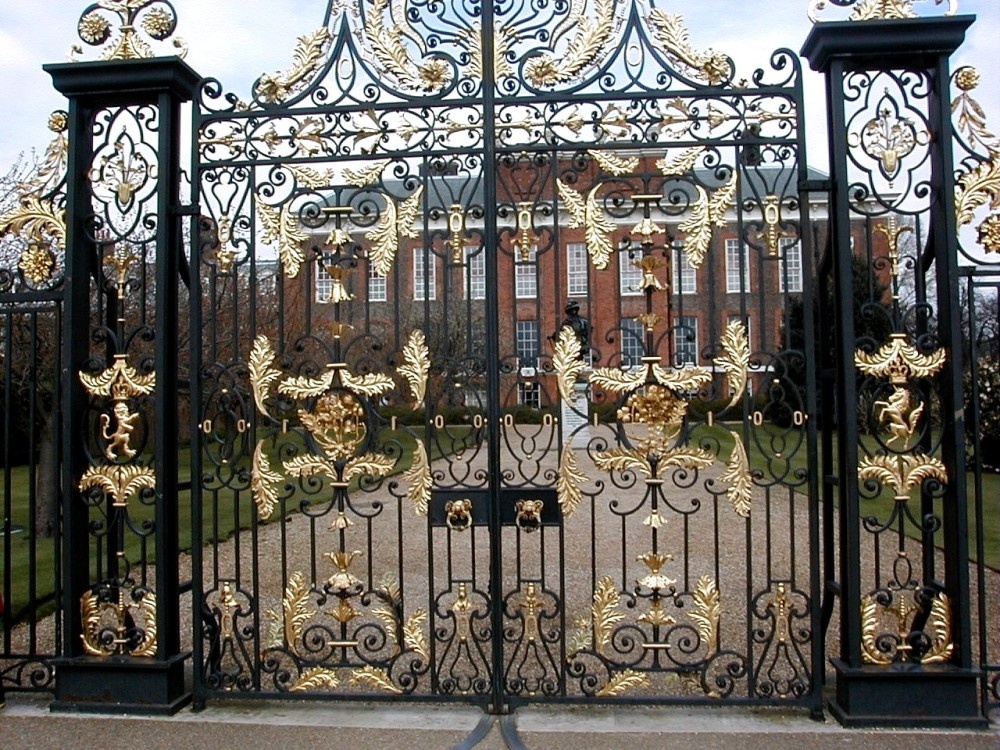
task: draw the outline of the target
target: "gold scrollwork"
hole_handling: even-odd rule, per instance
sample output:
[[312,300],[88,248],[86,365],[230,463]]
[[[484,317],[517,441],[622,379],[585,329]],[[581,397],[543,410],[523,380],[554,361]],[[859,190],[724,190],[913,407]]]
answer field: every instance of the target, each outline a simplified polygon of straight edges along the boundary
[[268,206],[258,197],[255,204],[262,228],[261,239],[262,243],[276,243],[279,259],[285,274],[289,278],[296,278],[305,260],[303,248],[308,240],[308,235],[287,204],[278,208]]
[[894,278],[899,277],[900,245],[900,239],[904,233],[913,233],[913,227],[908,225],[899,225],[895,215],[890,215],[886,224],[875,225],[874,232],[885,236],[888,246],[888,255],[890,263],[890,275]]
[[[889,605],[881,604],[875,594],[866,594],[861,601],[862,639],[862,658],[867,663],[881,665],[891,664],[900,656],[907,654],[913,648],[907,641],[917,614],[925,610],[912,591],[899,591],[894,594],[894,602]],[[919,659],[922,664],[947,662],[955,651],[952,638],[950,598],[941,591],[929,598],[930,609],[924,631],[929,641],[929,646]],[[893,637],[896,644],[894,652],[879,648],[879,638],[882,631],[882,613],[888,613],[895,621]]]
[[688,31],[680,14],[671,14],[659,9],[653,9],[647,19],[650,25],[654,44],[674,61],[689,69],[694,78],[710,85],[717,85],[732,76],[732,65],[728,57],[724,54],[710,49],[703,52],[694,51],[690,45]]
[[575,34],[565,49],[557,54],[555,50],[543,52],[528,59],[524,66],[525,78],[536,87],[552,86],[574,80],[607,51],[607,44],[614,30],[615,3],[611,0],[596,0],[592,11],[585,15],[586,3],[572,3],[571,15],[567,20],[567,28],[575,29]]
[[263,103],[276,104],[285,101],[305,85],[310,75],[314,73],[320,65],[332,40],[332,35],[325,26],[299,37],[294,53],[294,64],[288,71],[272,74],[265,74],[258,81],[256,87],[256,95]]
[[954,82],[961,93],[952,100],[951,107],[953,115],[957,115],[957,128],[965,137],[971,147],[981,146],[987,152],[973,167],[961,166],[956,185],[955,208],[959,226],[970,224],[975,218],[975,211],[988,203],[992,212],[977,226],[977,240],[988,253],[1000,253],[1000,162],[1000,141],[986,126],[986,115],[981,105],[969,94],[980,84],[980,76],[977,70],[970,66],[963,66],[954,74]]
[[[449,65],[443,58],[429,57],[418,63],[412,60],[402,38],[409,25],[401,13],[403,4],[386,0],[373,0],[365,15],[365,35],[370,50],[378,64],[404,88],[430,93],[439,92],[451,82],[452,73]],[[385,17],[387,9],[390,17],[387,24]]]
[[95,656],[129,655],[135,657],[152,657],[156,654],[158,643],[156,623],[156,611],[157,607],[155,594],[151,590],[133,588],[130,592],[124,587],[118,586],[114,598],[103,596],[93,590],[85,592],[81,599],[81,615],[83,630],[81,637],[85,653]]
[[890,341],[872,355],[858,349],[855,358],[856,367],[865,375],[889,378],[893,384],[903,385],[912,377],[922,378],[931,377],[939,371],[946,359],[945,349],[939,349],[929,355],[920,354],[908,341],[906,334],[896,333],[891,335]]

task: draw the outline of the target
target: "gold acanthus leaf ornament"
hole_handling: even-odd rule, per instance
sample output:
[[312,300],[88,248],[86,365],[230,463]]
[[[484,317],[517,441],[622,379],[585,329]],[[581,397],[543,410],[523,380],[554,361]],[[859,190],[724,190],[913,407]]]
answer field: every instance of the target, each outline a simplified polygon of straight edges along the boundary
[[138,396],[151,394],[155,389],[155,373],[140,374],[131,366],[127,363],[125,354],[114,355],[113,365],[95,376],[80,371],[79,377],[84,388],[90,396],[101,396],[121,400]]
[[738,433],[730,431],[734,445],[725,470],[720,476],[720,480],[727,484],[727,497],[737,515],[745,518],[749,517],[752,503],[752,479],[746,450],[742,438]]
[[552,361],[561,398],[568,403],[573,400],[575,383],[586,367],[586,363],[582,356],[582,344],[574,330],[569,326],[562,326],[555,341]]
[[611,0],[596,0],[592,11],[588,11],[585,0],[574,0],[567,15],[575,34],[564,49],[557,52],[553,49],[532,57],[524,65],[524,77],[535,87],[553,86],[575,80],[607,50],[607,43],[614,31],[615,2]]
[[988,203],[990,210],[1000,209],[1000,154],[996,154],[989,160],[982,162],[972,169],[962,174],[957,180],[955,205],[957,219],[959,226],[969,224],[975,219],[975,211]]
[[644,673],[629,668],[611,675],[608,683],[600,690],[596,693],[596,697],[613,697],[622,695],[631,689],[636,689],[649,686],[650,682],[648,676]]
[[867,376],[887,378],[894,384],[905,384],[911,377],[924,378],[931,377],[939,371],[946,361],[946,351],[942,347],[927,355],[919,353],[908,341],[906,334],[896,333],[891,335],[890,340],[872,355],[862,350],[857,350],[855,356],[855,364],[858,370]]
[[[365,13],[365,23],[364,30],[368,48],[378,65],[404,88],[429,93],[441,92],[450,82],[452,77],[451,66],[442,58],[430,57],[418,63],[413,60],[403,41],[408,25],[405,18],[396,19],[391,15],[403,4],[384,0],[373,0]],[[390,16],[388,25],[385,18],[387,9]]]
[[716,642],[721,619],[721,613],[720,594],[715,580],[707,575],[700,578],[696,586],[694,597],[694,607],[691,617],[697,625],[702,642],[706,644],[707,650],[706,658],[710,658],[716,652],[717,646]]
[[565,184],[562,180],[557,179],[556,184],[559,195],[570,217],[567,228],[583,228],[585,232],[585,240],[588,252],[595,267],[599,270],[606,269],[613,250],[610,234],[617,228],[604,214],[597,202],[596,195],[602,184],[592,187],[585,201],[579,192]]
[[696,269],[700,267],[710,247],[713,227],[725,227],[727,222],[726,214],[732,208],[736,193],[738,174],[734,171],[729,180],[709,197],[708,192],[701,185],[696,185],[697,200],[691,210],[691,215],[678,225],[678,229],[688,235],[685,248],[690,266]]
[[918,453],[906,455],[895,454],[866,457],[859,462],[858,473],[859,481],[877,481],[883,486],[892,488],[895,492],[895,501],[900,502],[908,502],[911,492],[930,478],[945,485],[948,481],[947,470],[943,462],[934,457]]
[[309,237],[287,204],[279,208],[268,206],[258,198],[256,202],[257,212],[262,228],[261,240],[267,244],[276,243],[279,258],[287,278],[296,278],[305,260],[303,248]]
[[272,469],[269,459],[263,448],[265,440],[259,440],[254,452],[251,465],[251,491],[259,517],[264,520],[272,515],[278,499],[274,486],[284,481],[283,477]]
[[56,208],[50,199],[44,198],[29,193],[22,196],[15,207],[0,217],[0,236],[10,233],[24,235],[30,241],[40,244],[48,243],[50,239],[60,246],[64,246],[66,237],[65,210]]
[[587,152],[604,171],[616,176],[622,176],[630,174],[638,169],[640,161],[638,157],[623,157],[611,151],[590,149]]
[[380,160],[358,168],[345,168],[343,172],[345,181],[350,185],[361,188],[368,187],[375,185],[379,180],[386,167],[390,164],[390,160]]
[[598,654],[603,657],[608,658],[607,648],[610,644],[615,626],[624,619],[624,614],[618,610],[621,602],[621,596],[611,576],[605,576],[598,583],[593,596],[592,615],[595,647]]
[[558,474],[556,482],[557,499],[564,519],[569,519],[576,510],[582,498],[582,486],[590,478],[579,469],[575,453],[572,447],[565,444],[561,452]]
[[155,471],[142,465],[105,464],[88,468],[83,474],[79,483],[80,493],[97,487],[112,499],[112,504],[117,507],[125,507],[132,496],[143,489],[155,490],[156,484]]
[[410,467],[402,475],[402,480],[408,483],[406,494],[407,499],[413,507],[416,515],[427,516],[433,483],[433,479],[426,449],[423,443],[418,440],[415,446]]
[[650,25],[654,45],[667,54],[670,59],[689,69],[692,77],[710,85],[717,85],[731,78],[733,72],[731,62],[726,55],[710,49],[704,52],[697,52],[691,48],[688,31],[680,14],[671,14],[659,9],[653,9],[647,19]]
[[954,645],[952,635],[950,598],[945,593],[939,592],[931,600],[929,617],[925,629],[926,634],[929,630],[931,646],[921,658],[921,663],[943,663],[950,660],[954,651]]
[[887,665],[892,663],[892,656],[880,650],[877,645],[879,630],[879,619],[878,615],[879,605],[875,597],[867,593],[861,600],[862,637],[861,642],[863,662],[881,665]]
[[681,153],[671,157],[669,153],[663,158],[657,160],[656,166],[664,176],[671,177],[680,176],[688,173],[696,165],[698,158],[705,152],[705,147],[701,146],[684,149]]
[[288,648],[293,654],[299,655],[298,644],[301,639],[306,623],[315,615],[315,611],[310,605],[311,588],[301,572],[294,572],[290,577],[283,596],[282,605],[285,641]]
[[723,352],[713,360],[713,364],[725,370],[728,384],[731,392],[730,402],[726,405],[726,409],[730,408],[737,404],[745,393],[749,375],[750,350],[747,332],[745,324],[739,320],[732,320],[727,325],[721,341]]
[[255,92],[258,99],[266,104],[276,104],[285,101],[305,85],[309,76],[313,74],[320,65],[332,40],[332,36],[328,28],[321,27],[299,38],[293,56],[294,62],[290,69],[284,72],[262,75],[256,85]]
[[391,679],[387,671],[379,669],[371,665],[367,665],[353,671],[351,679],[353,683],[360,685],[368,685],[396,694],[402,694],[403,692]]
[[[494,75],[497,80],[513,74],[514,70],[509,60],[509,54],[512,43],[517,40],[517,31],[510,26],[497,24],[494,29],[493,41],[494,47]],[[469,28],[461,30],[458,34],[459,39],[468,51],[469,62],[465,69],[466,73],[475,80],[481,81],[484,75],[483,58],[483,35],[480,26],[474,25]]]
[[392,268],[399,251],[401,236],[412,239],[419,237],[419,232],[416,223],[421,204],[423,189],[422,184],[413,194],[398,204],[389,194],[385,195],[386,203],[378,222],[374,228],[364,235],[372,244],[368,255],[377,274],[385,277]]
[[[143,590],[137,598],[119,586],[117,600],[104,600],[92,590],[85,592],[81,598],[82,640],[85,654],[96,656],[107,656],[125,654],[134,657],[155,657],[158,645],[156,620],[157,604],[155,593],[150,590]],[[141,640],[130,651],[121,641],[106,645],[101,641],[102,619],[106,613],[114,614],[116,631],[124,631],[141,628]]]
[[430,357],[425,335],[421,330],[415,330],[410,333],[402,352],[404,363],[398,368],[398,372],[405,378],[409,386],[413,399],[414,408],[418,408],[424,401],[430,369]]
[[327,668],[319,667],[314,667],[305,670],[293,684],[289,687],[289,692],[307,692],[324,689],[332,690],[339,687],[339,681],[335,672]]
[[274,366],[275,354],[266,336],[260,333],[254,340],[249,359],[249,366],[250,380],[255,404],[259,413],[270,418],[265,403],[270,394],[270,390],[282,373]]
[[380,373],[367,373],[363,375],[354,375],[346,369],[340,369],[340,380],[344,387],[356,393],[370,397],[381,396],[395,388],[395,383],[390,376]]
[[423,627],[427,620],[427,612],[423,609],[416,609],[410,616],[403,627],[403,648],[413,651],[423,659],[425,663],[429,663],[430,656],[428,643]]

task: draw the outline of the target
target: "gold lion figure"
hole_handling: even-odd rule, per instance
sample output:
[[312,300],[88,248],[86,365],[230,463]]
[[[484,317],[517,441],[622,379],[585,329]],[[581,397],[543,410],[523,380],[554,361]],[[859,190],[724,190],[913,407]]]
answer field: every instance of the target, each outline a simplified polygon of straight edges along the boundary
[[108,461],[116,461],[122,456],[127,459],[134,457],[137,452],[130,446],[131,434],[135,428],[135,423],[140,414],[130,412],[126,403],[119,402],[114,405],[113,411],[116,421],[116,428],[113,433],[109,433],[111,418],[106,414],[101,414],[102,436],[109,442],[104,452]]

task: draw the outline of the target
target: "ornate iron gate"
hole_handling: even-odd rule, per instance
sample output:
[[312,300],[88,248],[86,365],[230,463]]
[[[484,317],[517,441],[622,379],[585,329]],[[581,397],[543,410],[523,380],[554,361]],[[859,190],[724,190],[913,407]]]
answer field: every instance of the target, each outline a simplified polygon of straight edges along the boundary
[[457,5],[375,1],[354,6],[331,2],[322,27],[302,37],[289,70],[258,79],[251,102],[240,102],[209,80],[196,113],[194,201],[202,213],[192,284],[194,402],[195,596],[202,618],[195,642],[196,701],[223,692],[437,697],[468,700],[499,710],[533,700],[730,701],[818,705],[821,675],[816,454],[808,224],[798,59],[789,51],[774,52],[770,68],[740,80],[726,55],[692,45],[680,16],[630,3]]

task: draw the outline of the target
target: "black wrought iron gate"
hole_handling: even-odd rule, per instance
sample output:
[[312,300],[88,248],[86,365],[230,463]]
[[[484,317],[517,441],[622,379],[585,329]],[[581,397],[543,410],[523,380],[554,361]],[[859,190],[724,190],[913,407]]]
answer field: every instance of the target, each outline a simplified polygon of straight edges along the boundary
[[220,692],[454,697],[502,710],[531,700],[731,701],[819,705],[818,545],[812,375],[810,273],[799,63],[790,51],[774,52],[770,68],[741,81],[727,56],[691,45],[680,15],[603,1],[583,12],[575,5],[373,3],[346,10],[333,3],[322,26],[301,38],[291,69],[259,79],[251,103],[238,102],[209,81],[196,114],[195,199],[202,216],[191,289],[196,306],[191,366],[199,439],[191,464],[196,496],[195,587],[202,618],[196,641],[197,698]]
[[[472,702],[499,714],[533,701],[788,704],[818,712],[827,655],[836,675],[831,711],[845,724],[980,725],[996,706],[995,533],[989,514],[996,330],[989,313],[996,274],[999,145],[972,94],[979,74],[947,67],[973,18],[915,19],[909,3],[833,0],[852,20],[817,24],[801,52],[826,77],[831,177],[809,174],[804,150],[800,61],[784,49],[744,80],[727,57],[690,40],[682,18],[646,3],[330,2],[322,26],[302,37],[289,70],[260,78],[246,103],[175,58],[153,58],[141,34],[162,43],[177,23],[169,1],[88,5],[77,30],[110,60],[47,66],[70,106],[50,121],[56,135],[42,171],[0,218],[0,232],[21,234],[0,274],[4,433],[3,628],[0,687],[55,689],[54,709],[166,712],[221,696],[413,698]],[[59,599],[51,648],[37,638],[44,597]],[[192,100],[191,175],[182,170],[183,104]],[[960,227],[976,223],[980,252],[960,245]],[[39,529],[59,521],[59,535],[39,547]],[[23,386],[49,371],[59,388]],[[12,540],[14,520],[26,525],[26,546]]]

